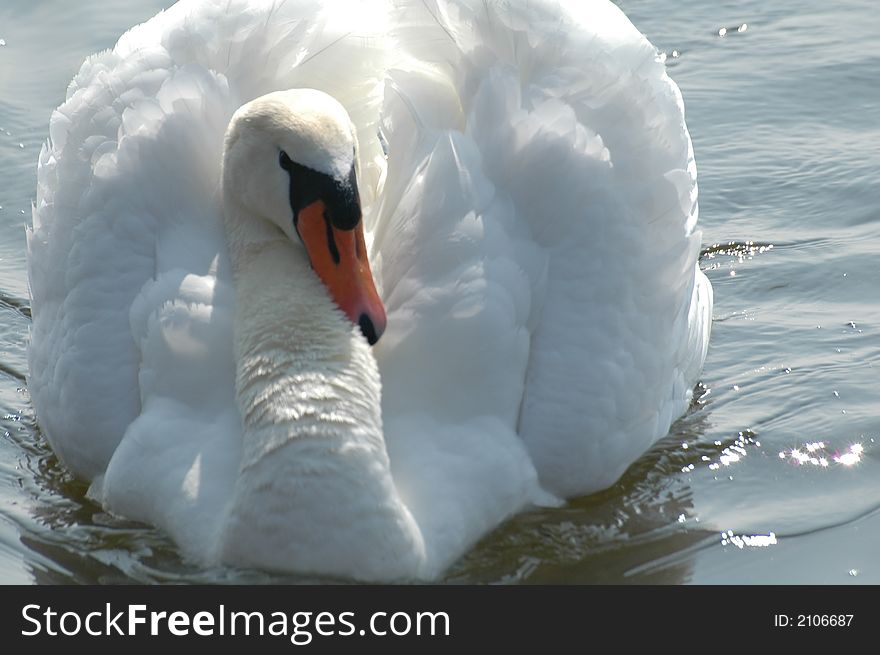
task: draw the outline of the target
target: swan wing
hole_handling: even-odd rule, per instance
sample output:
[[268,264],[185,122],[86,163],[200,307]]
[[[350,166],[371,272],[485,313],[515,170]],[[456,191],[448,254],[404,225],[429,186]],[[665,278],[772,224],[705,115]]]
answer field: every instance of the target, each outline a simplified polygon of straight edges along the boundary
[[377,350],[386,391],[385,406],[393,416],[413,407],[462,420],[485,413],[496,417],[523,439],[546,487],[566,497],[607,487],[685,411],[705,357],[711,314],[711,287],[697,266],[699,246],[696,169],[679,89],[669,77],[656,50],[612,3],[540,1],[527,3],[426,1],[396,3],[394,26],[398,47],[411,58],[398,62],[386,88],[383,133],[388,142],[389,164],[373,242],[389,312],[389,331]]

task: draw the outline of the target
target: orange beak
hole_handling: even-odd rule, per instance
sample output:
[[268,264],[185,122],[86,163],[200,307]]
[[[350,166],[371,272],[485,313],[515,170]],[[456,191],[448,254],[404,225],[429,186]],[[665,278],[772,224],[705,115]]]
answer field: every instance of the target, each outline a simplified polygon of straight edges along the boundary
[[312,267],[328,289],[332,298],[354,324],[358,324],[371,346],[376,343],[386,328],[385,310],[376,290],[367,258],[362,221],[358,221],[353,229],[345,230],[334,227],[326,215],[326,206],[323,201],[317,200],[299,210],[297,222],[297,231],[308,253]]

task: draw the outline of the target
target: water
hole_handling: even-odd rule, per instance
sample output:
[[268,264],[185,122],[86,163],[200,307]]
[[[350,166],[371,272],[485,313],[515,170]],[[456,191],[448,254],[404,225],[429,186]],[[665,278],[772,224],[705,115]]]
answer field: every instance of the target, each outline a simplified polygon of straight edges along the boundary
[[[713,335],[700,395],[691,412],[612,488],[553,510],[523,514],[486,538],[448,574],[453,582],[646,583],[880,583],[880,383],[880,258],[875,256],[880,237],[880,94],[876,7],[870,0],[831,3],[785,0],[724,3],[621,0],[620,5],[668,58],[669,70],[682,89],[699,168],[704,253],[701,262],[717,291]],[[201,569],[181,559],[172,544],[156,530],[106,515],[85,497],[86,486],[67,474],[38,435],[25,384],[28,301],[23,229],[34,193],[35,161],[52,111],[85,55],[112,45],[123,30],[171,3],[161,0],[82,2],[3,0],[0,10],[0,413],[0,582],[292,581],[254,572]]]

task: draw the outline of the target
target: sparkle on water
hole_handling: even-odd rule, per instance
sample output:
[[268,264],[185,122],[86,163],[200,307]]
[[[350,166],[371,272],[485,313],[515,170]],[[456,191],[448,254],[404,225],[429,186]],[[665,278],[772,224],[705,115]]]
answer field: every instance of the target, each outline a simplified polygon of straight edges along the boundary
[[775,533],[771,532],[766,535],[757,534],[755,535],[737,535],[731,530],[721,533],[721,546],[732,545],[742,550],[746,547],[762,548],[772,546],[777,544],[777,538]]
[[833,463],[848,467],[854,466],[861,461],[864,450],[862,443],[854,443],[849,445],[842,451],[831,448],[824,441],[808,442],[802,447],[779,452],[779,459],[787,459],[799,465],[810,465],[827,468]]

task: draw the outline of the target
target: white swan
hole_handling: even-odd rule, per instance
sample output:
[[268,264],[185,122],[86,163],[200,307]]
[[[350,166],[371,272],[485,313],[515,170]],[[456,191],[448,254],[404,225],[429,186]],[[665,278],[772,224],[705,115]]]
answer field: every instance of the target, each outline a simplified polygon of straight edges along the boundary
[[[696,171],[680,95],[652,46],[609,1],[498,3],[436,0],[392,3],[237,0],[185,0],[123,36],[113,50],[87,59],[50,123],[50,139],[41,154],[28,257],[33,311],[29,387],[40,425],[57,453],[109,510],[161,526],[191,556],[203,561],[382,580],[434,578],[478,538],[517,510],[608,486],[684,412],[707,351],[712,289],[698,267]],[[384,318],[362,255],[367,248],[388,326],[375,348]]]

